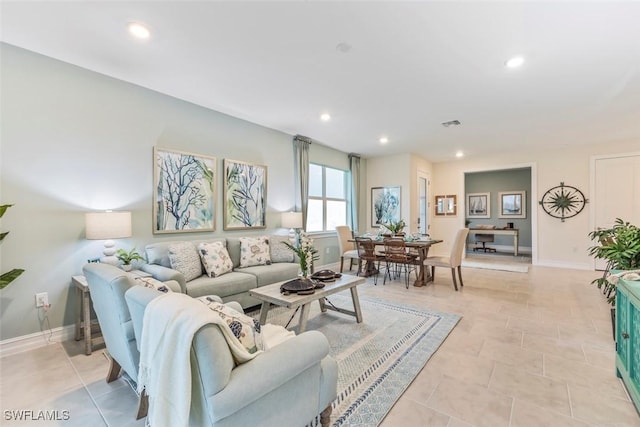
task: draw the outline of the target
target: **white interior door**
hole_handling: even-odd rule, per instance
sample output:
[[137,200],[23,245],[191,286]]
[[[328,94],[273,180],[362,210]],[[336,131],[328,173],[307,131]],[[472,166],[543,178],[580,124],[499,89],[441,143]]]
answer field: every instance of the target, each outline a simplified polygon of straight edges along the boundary
[[[617,217],[640,226],[640,154],[634,154],[617,157],[600,158],[595,160],[594,176],[595,190],[594,200],[595,206],[594,228],[610,228]],[[606,267],[606,263],[601,260],[596,260],[595,268],[603,271]]]
[[429,225],[428,222],[428,202],[429,180],[427,176],[420,173],[418,173],[418,212],[419,210],[418,219],[418,231],[423,234],[428,234]]

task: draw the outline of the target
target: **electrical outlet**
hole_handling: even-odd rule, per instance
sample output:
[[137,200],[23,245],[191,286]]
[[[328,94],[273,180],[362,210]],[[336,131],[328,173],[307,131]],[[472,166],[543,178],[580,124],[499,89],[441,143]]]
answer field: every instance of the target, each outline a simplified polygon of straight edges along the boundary
[[44,307],[49,305],[48,294],[47,292],[41,292],[43,293],[39,293],[35,294],[36,306],[36,308]]

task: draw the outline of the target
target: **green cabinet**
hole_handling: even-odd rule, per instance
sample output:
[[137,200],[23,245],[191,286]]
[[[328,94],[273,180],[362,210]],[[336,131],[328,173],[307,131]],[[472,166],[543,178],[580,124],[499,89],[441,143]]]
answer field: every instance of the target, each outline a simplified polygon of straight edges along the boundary
[[623,381],[636,407],[640,413],[640,281],[628,281],[620,280],[617,285],[616,304],[616,373]]

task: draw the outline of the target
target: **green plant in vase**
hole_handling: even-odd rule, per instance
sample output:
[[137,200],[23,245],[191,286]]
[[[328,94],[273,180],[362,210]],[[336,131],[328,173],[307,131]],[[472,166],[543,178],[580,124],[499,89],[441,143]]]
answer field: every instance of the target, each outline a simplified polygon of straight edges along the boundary
[[144,258],[138,253],[136,248],[134,247],[129,251],[122,249],[117,249],[116,254],[117,259],[123,263],[123,270],[130,271],[132,267],[131,264],[133,261],[140,260],[144,261]]
[[401,234],[406,226],[405,220],[401,219],[399,221],[395,222],[392,221],[386,224],[383,224],[386,228],[394,234]]
[[295,245],[288,242],[281,242],[294,252],[298,259],[301,274],[303,278],[307,278],[311,273],[313,262],[319,259],[317,254],[318,250],[313,247],[313,240],[304,232],[300,232],[298,240]]

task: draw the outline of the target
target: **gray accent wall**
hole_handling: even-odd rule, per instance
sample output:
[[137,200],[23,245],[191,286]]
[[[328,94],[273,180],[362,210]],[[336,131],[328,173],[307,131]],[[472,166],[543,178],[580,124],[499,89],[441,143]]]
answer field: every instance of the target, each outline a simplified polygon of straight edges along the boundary
[[[473,193],[490,193],[491,218],[466,218],[471,222],[469,227],[473,228],[483,224],[494,225],[501,228],[506,226],[508,222],[514,222],[514,228],[519,229],[519,247],[531,248],[531,219],[532,205],[538,202],[531,200],[531,168],[520,168],[494,171],[465,173],[465,207],[466,205],[466,194]],[[499,218],[499,193],[507,191],[521,191],[526,190],[526,208],[527,214],[525,219],[509,219]],[[513,236],[495,236],[495,245],[513,247]],[[474,243],[474,238],[470,235],[469,242]]]

